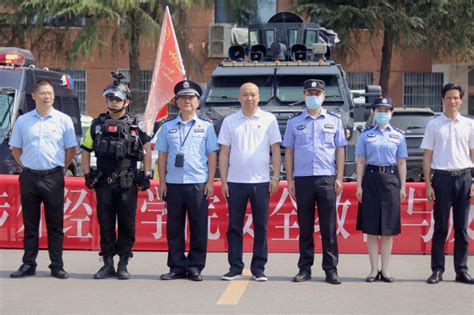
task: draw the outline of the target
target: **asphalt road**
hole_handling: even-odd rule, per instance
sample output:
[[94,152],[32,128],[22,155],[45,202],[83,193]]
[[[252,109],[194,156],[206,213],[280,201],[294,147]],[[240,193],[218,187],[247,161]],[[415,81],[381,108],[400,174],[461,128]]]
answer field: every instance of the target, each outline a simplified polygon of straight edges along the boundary
[[[17,269],[21,262],[22,250],[0,250],[0,314],[113,314],[222,313],[286,313],[313,314],[317,313],[402,314],[474,314],[474,286],[454,282],[452,256],[448,256],[444,281],[437,285],[429,285],[424,282],[430,274],[430,257],[426,255],[393,255],[391,274],[397,279],[393,284],[378,282],[370,284],[363,282],[370,268],[367,255],[346,254],[340,256],[339,273],[344,284],[337,286],[324,283],[324,274],[320,268],[321,255],[317,255],[313,269],[313,280],[302,283],[294,283],[290,281],[296,273],[297,254],[270,254],[266,272],[269,282],[257,283],[246,276],[241,280],[230,282],[220,280],[220,276],[228,270],[226,253],[209,253],[203,282],[192,282],[188,280],[160,281],[159,275],[168,271],[165,252],[136,252],[128,268],[133,277],[127,281],[120,281],[116,279],[94,280],[91,275],[101,266],[96,251],[64,251],[65,268],[70,274],[69,280],[59,280],[49,276],[47,251],[40,251],[36,276],[22,279],[10,279],[9,274]],[[469,266],[474,274],[474,258],[470,257]],[[250,254],[245,254],[246,265],[250,262]]]

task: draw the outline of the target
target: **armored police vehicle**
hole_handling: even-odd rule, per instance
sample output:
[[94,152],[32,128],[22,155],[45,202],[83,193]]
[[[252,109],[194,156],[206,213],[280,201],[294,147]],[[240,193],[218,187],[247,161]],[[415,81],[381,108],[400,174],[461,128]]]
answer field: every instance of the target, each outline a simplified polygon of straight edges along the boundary
[[[32,96],[33,88],[36,81],[40,79],[47,79],[53,82],[55,93],[54,107],[70,116],[74,124],[76,135],[79,139],[82,133],[81,128],[79,99],[72,88],[72,78],[64,74],[46,69],[39,69],[34,66],[35,61],[31,52],[24,49],[6,47],[0,47],[0,139],[1,143],[0,150],[0,174],[18,174],[21,170],[12,156],[8,143],[16,119],[21,115],[36,108]],[[80,174],[80,167],[75,157],[65,174],[71,176]]]
[[[241,109],[238,98],[240,86],[246,82],[255,83],[260,89],[260,104],[261,108],[274,114],[277,118],[283,138],[288,118],[304,109],[303,90],[303,82],[308,79],[320,79],[326,83],[326,95],[323,107],[340,115],[345,129],[345,134],[349,143],[346,149],[346,160],[345,175],[346,179],[354,178],[355,168],[355,143],[352,139],[354,120],[354,101],[346,79],[346,75],[342,67],[331,59],[330,47],[335,45],[337,34],[321,27],[315,23],[304,23],[300,17],[292,13],[283,12],[275,15],[266,23],[250,25],[248,33],[248,44],[244,46],[230,46],[228,53],[228,57],[213,71],[205,93],[201,99],[201,114],[213,120],[218,133],[224,117]],[[368,86],[364,95],[372,97],[381,94],[379,86]]]

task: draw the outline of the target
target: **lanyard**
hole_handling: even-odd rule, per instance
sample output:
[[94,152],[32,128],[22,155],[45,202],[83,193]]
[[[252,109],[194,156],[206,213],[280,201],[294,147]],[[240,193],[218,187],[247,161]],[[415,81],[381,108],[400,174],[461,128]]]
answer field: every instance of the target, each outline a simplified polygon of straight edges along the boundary
[[[180,146],[180,150],[182,149],[192,129],[194,125],[195,121],[196,120],[193,120],[191,125],[183,141],[181,138],[182,137],[181,128],[181,123],[179,124],[179,128]],[[185,124],[183,124],[184,126],[183,130],[185,130]]]

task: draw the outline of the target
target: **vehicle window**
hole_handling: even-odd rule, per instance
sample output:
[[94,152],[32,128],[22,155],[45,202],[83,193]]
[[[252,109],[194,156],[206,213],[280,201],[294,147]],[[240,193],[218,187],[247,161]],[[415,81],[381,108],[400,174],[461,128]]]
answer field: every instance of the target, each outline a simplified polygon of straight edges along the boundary
[[390,124],[395,127],[401,129],[405,131],[417,132],[417,130],[423,132],[428,122],[435,117],[432,115],[400,115],[394,114],[391,120]]
[[297,43],[297,39],[299,30],[297,29],[290,29],[288,32],[289,44],[289,48],[290,48]]
[[2,141],[7,131],[8,126],[10,121],[11,113],[11,108],[13,104],[14,98],[14,94],[8,93],[4,93],[2,90],[0,93],[0,138]]
[[265,30],[266,42],[266,46],[269,47],[275,42],[275,30]]
[[224,77],[215,77],[212,87],[207,98],[206,102],[221,103],[224,107],[230,102],[238,102],[240,86],[247,82],[251,82],[257,85],[260,91],[260,102],[267,102],[272,96],[272,77],[270,76],[235,77],[226,76]]
[[278,76],[278,83],[277,96],[281,102],[295,102],[299,101],[303,99],[303,82],[308,79],[319,79],[325,81],[326,85],[326,93],[325,102],[341,102],[343,101],[337,78],[338,77],[334,75],[320,76],[290,76],[287,75],[283,76]]
[[317,43],[318,41],[318,32],[315,30],[307,29],[305,33],[305,45],[310,48],[312,48],[314,43]]

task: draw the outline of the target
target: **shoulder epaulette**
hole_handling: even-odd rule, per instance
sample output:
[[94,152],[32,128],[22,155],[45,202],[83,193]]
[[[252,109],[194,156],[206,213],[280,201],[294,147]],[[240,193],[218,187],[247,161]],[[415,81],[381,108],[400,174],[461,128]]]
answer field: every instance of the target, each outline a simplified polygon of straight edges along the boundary
[[172,115],[174,116],[170,116],[163,121],[163,124],[170,121],[175,119],[177,116],[178,115]]
[[302,114],[304,112],[300,112],[296,113],[290,116],[288,119],[291,119],[296,117]]
[[331,111],[327,111],[328,114],[334,116],[338,118],[341,118],[341,115],[337,113]]
[[368,127],[362,130],[361,129],[361,133],[365,132],[374,128],[375,127],[377,126],[375,124],[374,126]]
[[212,123],[213,123],[213,121],[207,117],[206,117],[199,115],[198,114],[198,118],[205,121]]
[[401,134],[405,134],[405,131],[401,129],[394,127],[393,128],[393,129],[401,133]]

